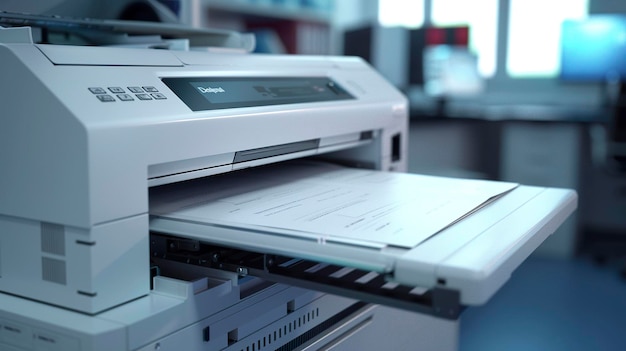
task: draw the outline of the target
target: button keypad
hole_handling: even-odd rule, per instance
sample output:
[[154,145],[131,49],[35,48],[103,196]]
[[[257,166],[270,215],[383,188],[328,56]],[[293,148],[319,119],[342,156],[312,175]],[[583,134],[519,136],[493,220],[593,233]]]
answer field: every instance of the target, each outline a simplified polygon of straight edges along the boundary
[[146,93],[141,93],[143,94],[136,94],[136,97],[140,100],[152,100],[152,99],[151,95]]
[[87,89],[94,94],[106,94],[106,92],[103,88],[99,87],[91,87]]
[[134,99],[132,95],[128,94],[118,94],[117,96],[119,100],[124,101],[134,101]]
[[[159,91],[155,86],[127,86],[128,93],[124,88],[116,86],[111,87],[106,87],[106,89],[102,87],[88,87],[87,89],[93,94],[102,102],[114,102],[116,101],[115,97],[121,101],[130,101],[141,100],[145,101],[152,100],[166,100],[167,96]],[[109,92],[115,95],[115,96],[109,94]]]
[[99,94],[95,96],[102,102],[115,102],[115,98],[113,96],[106,94]]
[[125,93],[124,89],[120,87],[108,87],[109,91],[112,93],[117,94],[121,94]]

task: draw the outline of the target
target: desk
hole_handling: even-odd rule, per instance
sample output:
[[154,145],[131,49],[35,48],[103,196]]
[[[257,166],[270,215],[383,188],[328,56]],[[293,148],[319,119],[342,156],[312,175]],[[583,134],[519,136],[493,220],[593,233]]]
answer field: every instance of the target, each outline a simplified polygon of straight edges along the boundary
[[[581,203],[590,199],[597,203],[597,198],[584,196],[587,180],[583,178],[583,169],[588,168],[590,148],[589,129],[593,126],[608,123],[608,115],[604,110],[596,108],[570,108],[561,106],[533,105],[483,105],[469,101],[448,103],[420,101],[412,104],[410,133],[409,172],[511,181],[532,185],[571,188],[581,192]],[[581,224],[580,217],[575,214],[536,251],[537,255],[565,258],[570,258],[576,253],[580,239],[579,230]]]

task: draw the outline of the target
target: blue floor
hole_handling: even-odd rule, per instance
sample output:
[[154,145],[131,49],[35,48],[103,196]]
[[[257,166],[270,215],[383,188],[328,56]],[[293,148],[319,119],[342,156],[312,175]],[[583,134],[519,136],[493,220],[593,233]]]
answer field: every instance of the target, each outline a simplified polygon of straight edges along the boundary
[[626,280],[620,276],[616,265],[600,265],[587,258],[578,258],[570,261],[532,257],[524,262],[500,291],[484,306],[468,308],[461,316],[460,351],[517,351],[564,350],[571,351],[586,350],[626,350]]

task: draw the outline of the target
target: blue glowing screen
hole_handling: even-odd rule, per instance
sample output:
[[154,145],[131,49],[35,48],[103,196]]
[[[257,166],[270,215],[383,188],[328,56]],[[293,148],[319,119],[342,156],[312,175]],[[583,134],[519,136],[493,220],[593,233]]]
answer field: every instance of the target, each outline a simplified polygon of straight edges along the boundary
[[561,35],[561,70],[560,75],[561,79],[571,81],[603,81],[617,79],[622,80],[626,78],[626,16],[612,15],[594,15],[582,20],[568,20],[563,23]]

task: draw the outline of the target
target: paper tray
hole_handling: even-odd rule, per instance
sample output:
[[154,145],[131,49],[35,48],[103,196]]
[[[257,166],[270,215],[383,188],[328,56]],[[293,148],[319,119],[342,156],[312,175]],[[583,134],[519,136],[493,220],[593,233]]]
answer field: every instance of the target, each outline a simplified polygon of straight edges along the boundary
[[[189,210],[207,205],[206,198],[211,196],[205,190],[208,180],[176,185],[161,189],[154,189],[151,193],[151,230],[156,233],[163,233],[204,243],[257,253],[301,259],[380,273],[388,281],[411,287],[422,287],[428,289],[441,289],[458,292],[460,305],[475,305],[484,303],[502,286],[517,266],[576,209],[577,195],[573,190],[519,186],[413,247],[404,247],[354,240],[331,240],[321,241],[313,235],[294,235],[291,229],[257,226],[246,223],[222,222],[185,215]],[[359,292],[355,290],[351,297],[360,298]]]

